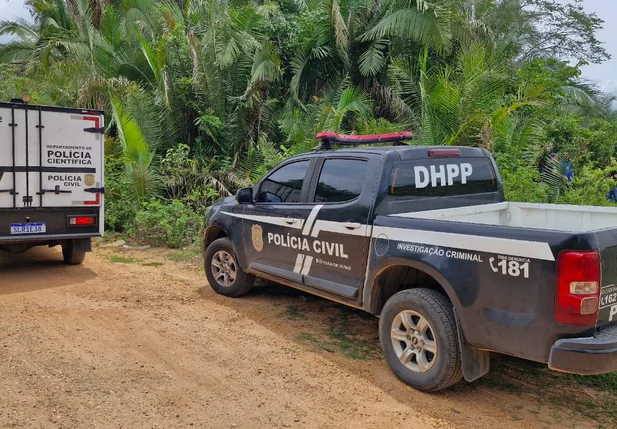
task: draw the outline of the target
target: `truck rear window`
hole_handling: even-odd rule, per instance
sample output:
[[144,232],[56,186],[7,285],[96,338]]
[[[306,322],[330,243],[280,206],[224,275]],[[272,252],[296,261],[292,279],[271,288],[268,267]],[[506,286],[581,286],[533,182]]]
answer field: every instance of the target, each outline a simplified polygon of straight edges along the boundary
[[394,164],[393,170],[388,191],[388,195],[395,197],[439,197],[494,192],[498,191],[498,185],[492,165],[487,158],[440,158],[438,159],[427,159],[411,161],[402,161]]

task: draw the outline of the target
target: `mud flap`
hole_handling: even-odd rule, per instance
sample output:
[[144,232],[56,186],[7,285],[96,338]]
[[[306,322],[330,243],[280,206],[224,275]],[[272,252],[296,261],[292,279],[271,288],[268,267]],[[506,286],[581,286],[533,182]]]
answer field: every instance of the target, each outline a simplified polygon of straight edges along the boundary
[[472,382],[480,378],[488,373],[490,369],[490,352],[478,349],[467,344],[464,338],[460,321],[457,313],[455,309],[453,309],[457,327],[457,336],[461,353],[461,362],[464,378],[468,382]]
[[91,238],[86,238],[84,239],[75,239],[71,240],[74,251],[81,252],[91,252],[92,250]]

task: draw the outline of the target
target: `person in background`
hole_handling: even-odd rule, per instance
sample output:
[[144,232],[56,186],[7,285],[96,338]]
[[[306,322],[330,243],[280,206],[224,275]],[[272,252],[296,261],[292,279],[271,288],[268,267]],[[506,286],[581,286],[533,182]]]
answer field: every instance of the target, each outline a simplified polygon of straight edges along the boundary
[[611,178],[616,182],[612,189],[608,192],[607,199],[612,202],[617,203],[617,171],[613,170],[610,174],[609,178]]
[[542,170],[542,177],[544,182],[549,185],[550,189],[551,189],[549,199],[551,203],[556,203],[560,196],[561,185],[565,179],[565,176],[561,170],[561,165],[559,161],[559,157],[557,153],[550,153],[549,158],[547,158]]
[[[555,177],[559,177],[565,181],[569,181],[566,175],[566,172],[564,168],[564,161],[559,159],[559,155],[556,153],[552,153],[548,156],[552,159],[551,168],[552,173]],[[571,161],[570,162],[571,165]]]
[[568,154],[570,153],[566,152],[563,154],[563,158],[560,162],[560,171],[565,178],[567,182],[571,182],[574,178],[573,163],[570,159]]

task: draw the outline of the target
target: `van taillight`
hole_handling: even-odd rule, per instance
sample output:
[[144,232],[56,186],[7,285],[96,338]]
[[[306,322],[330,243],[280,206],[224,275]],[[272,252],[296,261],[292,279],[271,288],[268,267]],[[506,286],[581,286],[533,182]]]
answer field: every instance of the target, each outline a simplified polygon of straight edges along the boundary
[[556,296],[554,316],[556,321],[561,324],[567,325],[588,326],[596,323],[598,310],[600,285],[600,257],[598,251],[564,251],[558,257],[556,289]]
[[68,222],[69,226],[89,226],[96,225],[97,221],[97,220],[96,216],[69,216],[68,218]]

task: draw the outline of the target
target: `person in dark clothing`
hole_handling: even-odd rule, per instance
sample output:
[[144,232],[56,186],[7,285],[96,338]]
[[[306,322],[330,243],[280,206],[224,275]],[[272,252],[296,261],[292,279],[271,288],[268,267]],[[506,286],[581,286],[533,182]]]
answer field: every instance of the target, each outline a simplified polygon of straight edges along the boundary
[[563,154],[563,158],[560,162],[560,172],[565,178],[567,182],[571,182],[573,180],[574,176],[574,171],[573,162],[570,160],[568,151]]
[[[607,196],[607,199],[615,203],[617,203],[617,182],[609,192]],[[617,171],[613,170],[610,174],[610,178],[612,178],[616,183],[617,181]]]
[[550,192],[549,199],[551,203],[556,203],[559,199],[561,191],[561,187],[566,178],[561,169],[561,165],[559,161],[559,157],[557,153],[551,153],[544,163],[541,174],[543,180],[550,188]]

